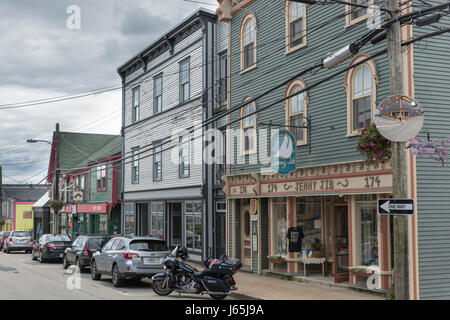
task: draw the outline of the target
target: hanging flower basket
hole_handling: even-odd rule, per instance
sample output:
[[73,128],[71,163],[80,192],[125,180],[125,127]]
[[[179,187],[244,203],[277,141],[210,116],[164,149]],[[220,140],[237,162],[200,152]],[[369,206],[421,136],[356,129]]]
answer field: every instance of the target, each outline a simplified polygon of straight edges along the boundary
[[382,136],[379,132],[374,124],[367,125],[361,130],[357,148],[367,164],[374,164],[381,163],[383,164],[391,158],[391,142],[387,139]]

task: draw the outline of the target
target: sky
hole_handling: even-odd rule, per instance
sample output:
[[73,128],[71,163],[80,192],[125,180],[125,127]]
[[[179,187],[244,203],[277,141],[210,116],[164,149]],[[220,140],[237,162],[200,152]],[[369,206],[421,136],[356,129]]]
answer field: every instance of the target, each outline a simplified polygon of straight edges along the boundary
[[59,121],[61,131],[110,134],[120,134],[121,118],[121,89],[91,96],[52,103],[31,105],[22,108],[2,109],[6,105],[95,91],[100,88],[120,87],[121,82],[116,69],[175,25],[200,7],[215,11],[217,0],[188,1],[182,0],[14,0],[0,0],[0,59],[1,63],[0,80],[0,165],[3,169],[3,183],[37,183],[46,177],[50,150],[50,145],[44,142],[36,143],[26,143],[27,138],[51,141],[55,125]]

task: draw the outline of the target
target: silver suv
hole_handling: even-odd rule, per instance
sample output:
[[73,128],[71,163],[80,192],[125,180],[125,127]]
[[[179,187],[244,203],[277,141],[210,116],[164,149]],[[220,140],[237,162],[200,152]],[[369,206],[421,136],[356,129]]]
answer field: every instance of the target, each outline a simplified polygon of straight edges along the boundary
[[30,231],[25,231],[13,230],[5,240],[3,248],[3,252],[8,253],[12,251],[24,251],[27,253],[31,253],[33,248],[34,243]]
[[115,237],[105,244],[101,250],[93,254],[91,262],[91,276],[93,280],[99,280],[103,274],[112,276],[112,282],[115,287],[121,287],[126,279],[140,279],[151,276],[158,273],[163,272],[163,261],[170,253],[169,249],[164,240],[152,237],[137,237],[133,238],[119,237]]

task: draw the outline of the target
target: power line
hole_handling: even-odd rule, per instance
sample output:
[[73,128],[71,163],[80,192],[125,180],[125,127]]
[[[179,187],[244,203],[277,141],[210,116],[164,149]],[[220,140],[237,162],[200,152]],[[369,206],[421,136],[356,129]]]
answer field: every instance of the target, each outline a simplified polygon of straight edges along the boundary
[[[227,126],[264,110],[278,104],[283,101],[291,98],[320,85],[343,73],[344,73],[378,56],[387,52],[387,48],[374,54],[367,58],[362,60],[319,81],[290,95],[284,97],[266,106],[246,115],[240,117],[228,123]],[[446,29],[440,30],[430,34],[424,35],[414,39],[403,42],[401,46],[407,46],[415,42],[450,31],[450,28]],[[277,88],[283,85],[279,85],[271,89],[256,98],[253,98],[243,103],[228,110],[230,113],[242,108],[241,104],[246,105],[253,102]],[[178,144],[176,144],[158,152],[156,152],[140,157],[139,160],[149,157],[155,154],[164,152],[178,146]],[[300,77],[304,74],[311,72],[317,66],[313,66],[297,74],[294,78]],[[171,141],[167,141],[151,147],[151,150],[158,148],[165,144],[169,143]],[[207,125],[215,119],[210,119],[203,122],[202,127]],[[119,164],[124,165],[133,162],[133,160]],[[121,158],[121,160],[126,160],[134,156]],[[85,168],[71,168],[71,170],[76,170],[83,169]],[[191,133],[195,131],[195,128],[188,131]],[[200,137],[195,137],[190,139],[191,141]],[[139,152],[137,155],[143,154],[145,152]],[[146,152],[150,151],[150,149],[145,151]],[[287,82],[290,82],[290,78]]]

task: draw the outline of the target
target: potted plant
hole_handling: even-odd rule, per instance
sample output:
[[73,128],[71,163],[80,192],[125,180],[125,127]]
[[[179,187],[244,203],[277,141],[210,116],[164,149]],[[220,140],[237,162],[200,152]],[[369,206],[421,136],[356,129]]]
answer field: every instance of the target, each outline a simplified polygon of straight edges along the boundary
[[323,247],[321,242],[317,237],[312,244],[311,247],[312,253],[312,257],[315,258],[319,258],[323,256],[322,249],[323,251]]
[[271,261],[273,263],[283,263],[284,261],[284,259],[280,256],[268,256],[269,261]]

